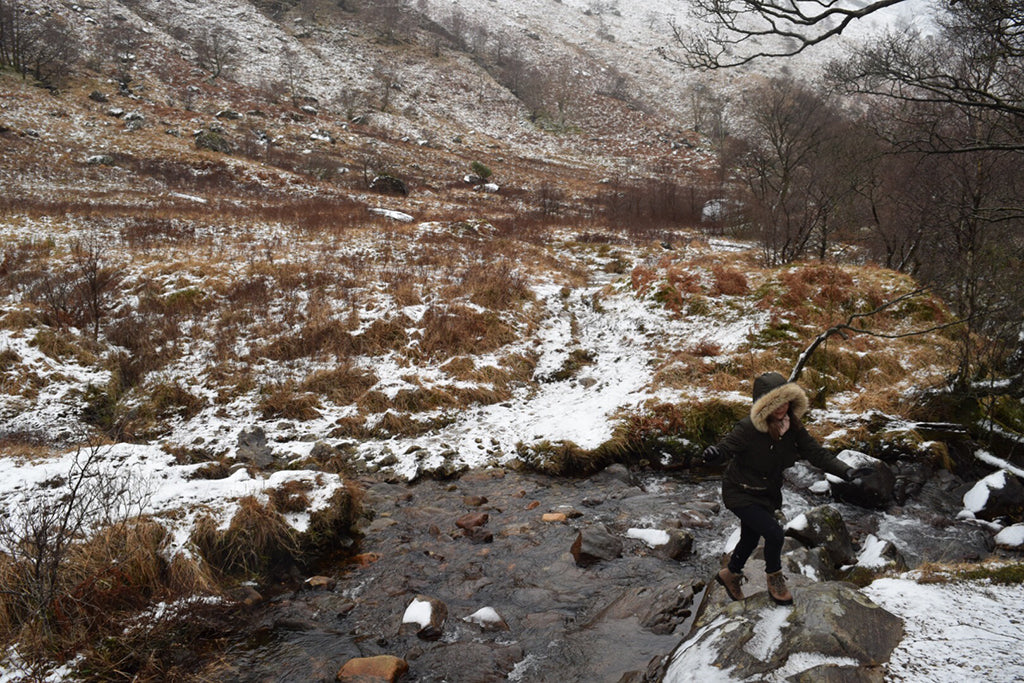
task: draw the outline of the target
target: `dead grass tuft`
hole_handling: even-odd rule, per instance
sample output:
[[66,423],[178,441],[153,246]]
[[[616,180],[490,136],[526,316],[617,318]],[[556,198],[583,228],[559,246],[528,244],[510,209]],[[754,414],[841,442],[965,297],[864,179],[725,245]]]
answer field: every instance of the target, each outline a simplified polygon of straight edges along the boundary
[[713,293],[716,295],[739,296],[745,295],[749,293],[749,287],[746,275],[740,271],[734,268],[717,265],[712,268],[712,272],[714,277],[714,284]]
[[371,370],[361,369],[349,363],[344,363],[338,367],[330,370],[318,371],[308,376],[299,386],[299,391],[316,394],[324,397],[338,405],[346,405],[354,403],[378,382],[378,376]]
[[421,321],[422,331],[419,348],[424,355],[434,358],[491,352],[515,340],[515,331],[494,312],[478,312],[461,305],[451,306],[431,306],[425,313]]
[[291,480],[267,491],[271,507],[277,512],[282,514],[303,512],[309,507],[310,501],[308,493],[313,489],[313,483],[308,481]]
[[294,382],[289,381],[284,383],[263,388],[257,407],[264,419],[271,419],[275,418],[302,421],[312,420],[320,416],[319,409],[322,407],[318,396],[297,389]]
[[238,508],[227,529],[220,531],[217,522],[211,517],[204,517],[197,521],[190,537],[202,556],[217,572],[229,576],[264,576],[292,562],[298,555],[298,543],[296,535],[272,505],[260,503],[256,498],[248,496],[239,500]]

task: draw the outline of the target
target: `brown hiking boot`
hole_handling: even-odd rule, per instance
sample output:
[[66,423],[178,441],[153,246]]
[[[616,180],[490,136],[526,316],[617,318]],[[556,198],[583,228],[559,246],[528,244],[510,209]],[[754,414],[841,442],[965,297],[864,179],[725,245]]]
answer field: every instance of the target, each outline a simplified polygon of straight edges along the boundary
[[741,580],[744,578],[742,573],[736,574],[732,573],[728,568],[722,568],[716,576],[716,579],[725,589],[730,598],[735,601],[743,600],[744,597],[741,586]]
[[781,570],[776,572],[766,574],[766,579],[768,591],[771,598],[774,602],[780,605],[791,605],[793,602],[793,596],[787,587],[785,579]]

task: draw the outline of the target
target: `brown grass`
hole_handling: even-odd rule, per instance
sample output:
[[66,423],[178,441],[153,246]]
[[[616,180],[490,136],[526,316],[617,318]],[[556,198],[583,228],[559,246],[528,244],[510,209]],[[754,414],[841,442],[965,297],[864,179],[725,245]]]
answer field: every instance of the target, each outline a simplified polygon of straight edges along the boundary
[[717,265],[712,268],[714,280],[713,294],[717,295],[738,296],[749,294],[749,287],[746,275],[735,268]]
[[292,381],[264,387],[256,407],[264,419],[272,419],[276,418],[303,421],[311,420],[320,416],[321,403],[319,397],[299,390]]
[[379,381],[374,371],[359,368],[347,362],[334,369],[317,371],[307,377],[301,383],[297,389],[301,392],[307,392],[322,396],[338,405],[347,405],[355,402]]
[[256,498],[248,496],[239,500],[238,507],[227,529],[220,531],[217,523],[212,517],[204,517],[197,521],[191,536],[193,542],[205,560],[219,573],[231,576],[264,576],[283,565],[291,563],[298,554],[298,541],[295,533],[274,509],[272,505],[260,503]]
[[495,313],[487,312],[481,313],[460,305],[431,306],[425,313],[421,322],[423,330],[419,346],[421,352],[428,357],[437,358],[490,352],[515,340],[516,336],[515,331]]

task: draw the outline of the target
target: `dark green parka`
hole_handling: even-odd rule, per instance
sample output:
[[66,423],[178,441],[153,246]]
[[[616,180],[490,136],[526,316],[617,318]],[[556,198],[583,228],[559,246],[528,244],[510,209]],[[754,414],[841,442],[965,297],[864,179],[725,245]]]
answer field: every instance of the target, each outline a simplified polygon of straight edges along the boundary
[[[755,379],[752,406],[750,416],[743,418],[717,446],[720,452],[728,461],[723,478],[722,496],[725,507],[735,509],[756,504],[772,510],[782,508],[783,471],[799,460],[806,460],[829,473],[845,478],[849,467],[836,458],[810,435],[798,419],[808,411],[809,403],[805,393],[797,384],[788,382],[779,373],[767,373]],[[788,401],[791,425],[777,442],[769,435],[767,419],[773,411]]]

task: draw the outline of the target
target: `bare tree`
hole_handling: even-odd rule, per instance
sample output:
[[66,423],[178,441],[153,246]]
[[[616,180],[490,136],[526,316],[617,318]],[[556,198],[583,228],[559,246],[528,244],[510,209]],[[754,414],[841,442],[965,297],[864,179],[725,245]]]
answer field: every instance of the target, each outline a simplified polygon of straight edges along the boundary
[[237,56],[237,48],[234,38],[225,30],[217,28],[210,30],[206,30],[197,38],[194,46],[199,66],[210,74],[211,79],[215,79],[223,75],[234,66]]

